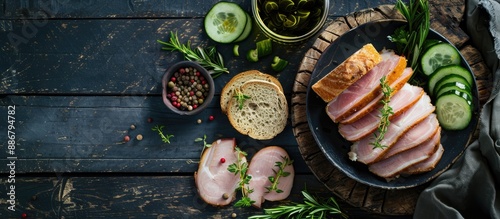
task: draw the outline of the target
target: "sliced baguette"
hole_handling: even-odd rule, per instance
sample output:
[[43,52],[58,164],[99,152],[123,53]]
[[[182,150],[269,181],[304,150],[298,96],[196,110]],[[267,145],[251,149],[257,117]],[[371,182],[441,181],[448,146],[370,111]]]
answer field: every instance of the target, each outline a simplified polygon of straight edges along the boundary
[[239,88],[242,93],[250,97],[251,98],[245,100],[240,110],[238,99],[234,98],[230,98],[227,108],[227,112],[228,118],[233,127],[239,132],[257,140],[266,140],[271,139],[283,131],[286,125],[288,116],[288,104],[285,96],[276,84],[270,82],[259,80],[251,80],[246,82]]
[[250,70],[248,71],[242,72],[236,75],[226,84],[222,90],[221,94],[220,103],[221,109],[223,113],[227,113],[227,107],[229,100],[233,98],[235,88],[240,88],[246,81],[257,79],[265,81],[271,82],[277,85],[283,93],[283,89],[279,81],[274,76],[267,74],[261,72],[257,70]]
[[361,48],[326,75],[317,82],[313,84],[312,88],[325,102],[329,102],[364,75],[382,60],[382,57],[372,44],[367,44]]

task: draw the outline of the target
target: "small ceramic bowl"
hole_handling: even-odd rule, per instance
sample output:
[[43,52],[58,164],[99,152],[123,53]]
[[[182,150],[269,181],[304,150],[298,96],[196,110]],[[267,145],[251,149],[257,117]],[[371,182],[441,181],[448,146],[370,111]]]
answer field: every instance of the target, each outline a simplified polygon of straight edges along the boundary
[[[180,115],[192,115],[197,114],[204,110],[209,105],[213,98],[214,94],[214,83],[213,79],[207,70],[197,63],[190,61],[181,61],[168,68],[162,79],[162,88],[163,86],[162,96],[164,104],[172,111]],[[179,81],[184,81],[188,85],[179,85]],[[193,75],[192,73],[194,69],[195,73]],[[181,79],[184,75],[185,79]],[[185,77],[191,77],[188,79]]]
[[[287,0],[280,1],[276,0],[271,0],[267,1],[261,0],[252,0],[251,2],[252,12],[257,24],[262,32],[268,37],[279,43],[286,44],[294,44],[301,43],[313,36],[323,27],[327,19],[329,11],[329,0],[323,0],[309,1],[301,0],[297,1]],[[304,22],[300,32],[288,29],[284,29],[285,23],[292,24],[300,21],[302,17]],[[268,25],[275,24],[277,20],[281,20],[284,25],[280,25],[273,27]],[[290,3],[289,7],[281,8],[286,2]],[[318,13],[312,11],[317,10],[315,9],[322,10]],[[306,22],[307,19],[313,19]]]

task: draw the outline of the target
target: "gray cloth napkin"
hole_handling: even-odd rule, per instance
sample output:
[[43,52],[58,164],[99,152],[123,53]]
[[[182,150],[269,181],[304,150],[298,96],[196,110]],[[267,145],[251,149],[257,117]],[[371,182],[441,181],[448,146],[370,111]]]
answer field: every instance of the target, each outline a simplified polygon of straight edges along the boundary
[[500,98],[498,94],[500,87],[500,70],[499,65],[500,61],[500,0],[467,0],[466,24],[468,33],[473,41],[474,46],[480,50],[486,63],[493,73],[493,90],[488,102],[484,105],[480,117],[480,132],[478,140],[474,141],[466,150],[463,156],[447,171],[434,180],[421,194],[417,202],[414,218],[500,218]]

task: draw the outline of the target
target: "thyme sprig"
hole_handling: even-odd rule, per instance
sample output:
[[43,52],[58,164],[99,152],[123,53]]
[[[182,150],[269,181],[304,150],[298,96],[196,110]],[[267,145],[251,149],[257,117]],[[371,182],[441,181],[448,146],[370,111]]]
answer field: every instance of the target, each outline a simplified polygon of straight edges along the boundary
[[380,101],[380,103],[384,106],[380,109],[381,115],[380,122],[378,127],[378,131],[376,132],[374,133],[375,137],[375,141],[371,143],[373,145],[373,149],[380,148],[380,149],[384,149],[388,146],[381,144],[381,142],[384,138],[385,134],[387,131],[390,124],[390,119],[389,121],[390,116],[394,114],[392,107],[389,104],[392,91],[392,89],[389,85],[386,80],[386,76],[383,76],[380,80],[380,84],[382,88],[383,97]]
[[248,217],[248,219],[280,219],[278,218],[296,219],[309,218],[322,219],[331,218],[328,216],[335,215],[340,215],[343,219],[348,217],[345,213],[341,211],[340,207],[336,201],[333,197],[331,197],[325,201],[320,201],[306,191],[305,190],[301,192],[304,197],[303,203],[297,203],[293,202],[289,205],[285,205],[272,208],[264,209],[264,215],[256,215]]
[[247,156],[247,153],[243,151],[238,147],[235,148],[237,155],[237,159],[236,163],[233,163],[228,166],[227,170],[230,172],[236,174],[234,175],[239,175],[240,179],[240,181],[237,190],[241,191],[242,198],[235,203],[236,208],[237,207],[250,207],[255,201],[251,200],[248,196],[249,194],[253,192],[253,189],[250,189],[248,185],[251,179],[251,175],[247,175],[248,166],[248,162],[244,161],[241,157]]
[[278,171],[277,171],[273,169],[273,171],[275,175],[267,177],[272,184],[271,186],[267,187],[266,188],[268,193],[274,191],[277,193],[282,193],[283,191],[282,190],[278,188],[279,181],[281,177],[286,177],[290,175],[292,173],[284,171],[285,168],[293,164],[293,159],[292,161],[289,157],[283,156],[282,155],[283,162],[278,161],[274,163],[277,168],[278,166]]
[[407,21],[407,25],[404,25],[395,30],[394,34],[388,37],[389,40],[395,43],[397,52],[406,56],[409,60],[409,65],[415,70],[417,70],[419,57],[426,39],[428,35],[430,27],[430,16],[428,0],[410,0],[409,5],[407,5],[400,0],[397,0],[395,6],[398,11],[404,16]]
[[246,100],[251,98],[250,96],[243,94],[239,88],[235,89],[235,95],[232,97],[236,98],[237,102],[238,102],[238,106],[240,110],[243,108],[244,103]]
[[202,66],[208,70],[213,78],[217,77],[224,73],[229,73],[229,70],[225,67],[222,55],[218,52],[214,46],[211,46],[206,48],[196,47],[194,50],[191,46],[191,42],[189,41],[185,44],[180,43],[178,38],[177,33],[171,32],[169,42],[165,42],[157,39],[157,42],[163,45],[162,49],[170,51],[179,51],[183,54],[185,59],[198,62]]
[[201,142],[202,140],[203,144],[203,148],[201,152],[200,157],[204,154],[203,153],[206,149],[211,147],[212,145],[213,144],[208,144],[206,140],[207,136],[205,135],[204,134],[203,138],[197,138],[193,141],[197,142]]
[[161,138],[162,140],[162,142],[170,144],[170,138],[174,137],[174,135],[169,134],[165,135],[163,132],[164,125],[163,127],[163,125],[159,126],[161,125],[155,125],[152,129],[152,130],[157,132]]

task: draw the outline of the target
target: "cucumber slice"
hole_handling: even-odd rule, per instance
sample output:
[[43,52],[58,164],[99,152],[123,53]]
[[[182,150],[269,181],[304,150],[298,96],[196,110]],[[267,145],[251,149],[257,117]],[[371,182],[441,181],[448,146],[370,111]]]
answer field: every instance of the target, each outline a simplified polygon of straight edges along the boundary
[[431,95],[433,95],[437,93],[441,88],[444,85],[450,83],[457,82],[462,83],[466,85],[470,88],[471,87],[468,82],[465,78],[459,75],[453,74],[445,76],[436,83],[433,89],[429,91]]
[[234,41],[238,39],[242,34],[245,30],[245,28],[247,21],[247,14],[237,3],[229,2],[222,1],[215,4],[208,12],[205,17],[204,22],[204,27],[205,31],[210,38],[215,41],[221,43],[229,43]]
[[279,56],[275,56],[271,65],[272,69],[277,72],[279,72],[283,70],[288,64],[288,61],[285,60],[280,58]]
[[428,39],[426,40],[425,40],[423,45],[422,47],[422,51],[426,51],[432,46],[437,44],[442,43],[442,41],[435,39]]
[[467,93],[468,96],[472,96],[471,92],[471,88],[468,85],[461,82],[450,82],[445,84],[444,84],[439,88],[435,94],[436,97],[438,98],[444,94],[450,91],[457,91],[465,93]]
[[444,94],[437,99],[436,106],[436,112],[438,120],[440,124],[444,129],[449,130],[461,130],[467,127],[471,120],[472,116],[472,99],[468,94],[457,91],[452,90]]
[[248,61],[253,62],[257,62],[259,60],[259,56],[258,51],[257,49],[252,49],[248,51],[246,57]]
[[433,92],[435,90],[435,86],[440,80],[449,75],[456,75],[461,76],[466,79],[467,83],[468,84],[470,88],[471,86],[474,82],[473,76],[472,75],[468,70],[463,67],[459,65],[452,65],[448,66],[444,66],[439,68],[429,76],[429,80],[428,85],[429,91]]
[[451,44],[445,43],[438,43],[429,47],[423,54],[421,60],[420,59],[423,73],[428,76],[432,74],[434,71],[440,67],[450,65],[456,65],[460,64],[460,55],[458,51]]
[[258,58],[266,56],[272,53],[272,44],[271,39],[268,38],[268,39],[261,40],[257,42],[256,43],[256,48],[258,52]]
[[243,32],[234,42],[240,42],[246,39],[250,34],[252,30],[253,26],[253,21],[249,14],[247,13],[246,12],[247,22],[246,20],[245,28]]
[[236,43],[233,47],[233,55],[235,56],[239,56],[239,45],[237,44]]

